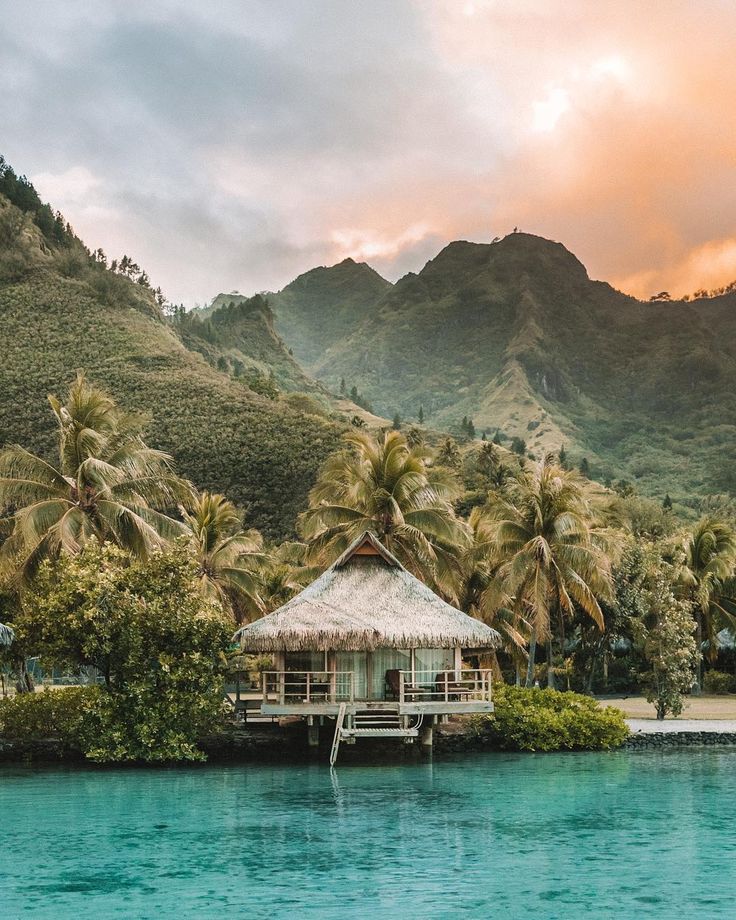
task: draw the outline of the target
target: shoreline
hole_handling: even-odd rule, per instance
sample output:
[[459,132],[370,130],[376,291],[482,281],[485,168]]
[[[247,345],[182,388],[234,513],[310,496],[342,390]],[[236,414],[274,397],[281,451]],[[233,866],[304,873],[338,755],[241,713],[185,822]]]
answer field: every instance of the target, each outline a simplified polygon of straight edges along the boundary
[[[227,729],[201,739],[200,746],[208,759],[200,765],[232,763],[266,764],[288,760],[303,763],[327,763],[329,744],[325,734],[317,749],[309,748],[306,742],[306,732],[275,726]],[[736,720],[696,720],[690,719],[659,721],[655,719],[626,719],[630,734],[621,746],[611,751],[713,746],[736,746]],[[394,742],[374,742],[345,747],[342,763],[391,763],[412,762],[466,753],[508,754],[518,752],[491,746],[481,737],[471,732],[461,730],[455,725],[449,730],[436,731],[433,755],[429,759],[422,752],[419,745],[398,745]],[[98,764],[86,759],[80,751],[70,748],[53,738],[30,741],[16,741],[0,738],[0,767],[21,764],[36,766],[68,765],[101,768],[124,768],[187,766],[198,766],[197,761],[178,764],[151,763]],[[579,749],[575,751],[557,751],[548,753],[589,753]],[[547,753],[525,751],[517,753]]]

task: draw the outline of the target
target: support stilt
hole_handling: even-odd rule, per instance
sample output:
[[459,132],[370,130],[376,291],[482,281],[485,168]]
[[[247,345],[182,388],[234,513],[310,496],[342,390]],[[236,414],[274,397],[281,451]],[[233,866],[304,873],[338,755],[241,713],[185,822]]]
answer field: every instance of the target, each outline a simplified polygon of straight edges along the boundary
[[433,745],[433,727],[434,719],[431,719],[428,724],[425,724],[420,731],[420,743],[422,752],[426,755],[431,756]]

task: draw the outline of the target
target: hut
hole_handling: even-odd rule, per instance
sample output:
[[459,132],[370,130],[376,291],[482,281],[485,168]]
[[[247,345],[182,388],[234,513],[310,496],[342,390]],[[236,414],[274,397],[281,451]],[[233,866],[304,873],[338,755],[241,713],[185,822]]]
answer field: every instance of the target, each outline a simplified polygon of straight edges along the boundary
[[14,632],[10,627],[0,623],[0,646],[9,646],[13,642],[14,638]]
[[272,655],[273,669],[262,674],[259,711],[268,717],[300,716],[308,722],[310,744],[318,744],[319,725],[335,718],[333,761],[341,740],[354,741],[357,737],[394,736],[410,741],[417,737],[431,748],[433,724],[454,713],[492,712],[491,671],[467,666],[463,659],[495,647],[500,637],[494,630],[444,601],[408,571],[369,531],[361,535],[320,577],[278,610],[240,629],[235,635],[244,652]]

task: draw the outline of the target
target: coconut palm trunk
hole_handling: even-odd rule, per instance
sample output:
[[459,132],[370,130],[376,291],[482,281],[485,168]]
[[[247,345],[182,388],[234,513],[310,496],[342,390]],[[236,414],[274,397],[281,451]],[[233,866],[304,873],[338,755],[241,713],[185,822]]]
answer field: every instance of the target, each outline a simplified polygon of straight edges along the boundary
[[553,640],[551,634],[547,642],[547,685],[548,689],[555,689],[555,678],[553,666]]
[[17,661],[18,680],[16,682],[16,691],[18,694],[31,693],[35,692],[35,684],[31,674],[27,671],[25,658],[21,657]]
[[533,628],[530,636],[526,680],[525,685],[528,689],[533,686],[534,682],[535,663],[537,639],[536,629]]

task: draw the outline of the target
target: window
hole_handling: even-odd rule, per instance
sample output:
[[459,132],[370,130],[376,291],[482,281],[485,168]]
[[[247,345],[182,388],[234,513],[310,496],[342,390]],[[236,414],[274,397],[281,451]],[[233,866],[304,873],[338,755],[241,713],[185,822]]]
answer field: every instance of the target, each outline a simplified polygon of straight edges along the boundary
[[339,672],[353,672],[354,688],[355,699],[367,699],[367,656],[365,652],[340,651],[336,653],[336,670]]
[[411,652],[407,649],[380,648],[373,651],[372,656],[372,698],[377,699],[386,699],[386,675],[389,670],[411,670]]
[[296,652],[286,653],[285,658],[285,671],[322,671],[326,670],[326,656],[324,652],[308,652]]
[[418,684],[433,684],[436,674],[446,670],[454,670],[455,649],[415,649],[415,670]]

